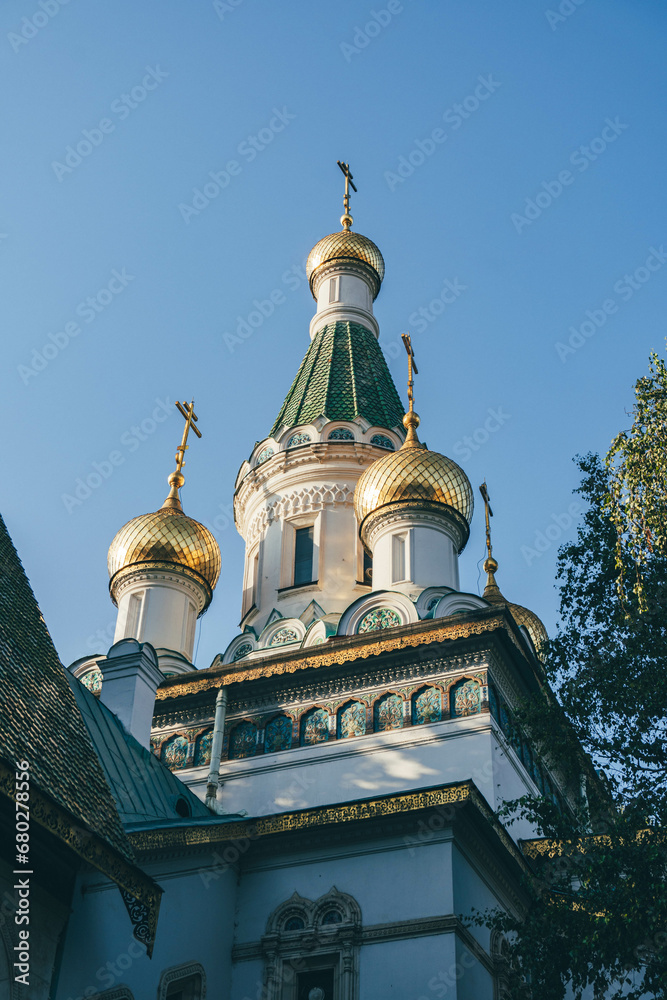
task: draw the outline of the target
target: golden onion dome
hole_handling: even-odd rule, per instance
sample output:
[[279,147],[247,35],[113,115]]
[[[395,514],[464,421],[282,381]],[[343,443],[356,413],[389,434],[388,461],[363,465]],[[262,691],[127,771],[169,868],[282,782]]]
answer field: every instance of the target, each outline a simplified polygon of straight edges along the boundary
[[312,249],[307,259],[306,270],[311,289],[314,296],[313,285],[318,270],[333,261],[360,261],[369,266],[372,270],[376,279],[373,298],[376,298],[385,274],[385,263],[379,248],[368,238],[345,227],[343,230],[326,236],[319,241]]
[[529,634],[535,648],[539,655],[541,645],[548,640],[548,633],[543,623],[535,613],[520,605],[507,601],[500,591],[495,578],[495,573],[498,568],[498,562],[490,555],[484,563],[484,569],[487,573],[487,582],[483,596],[490,604],[503,605],[508,607],[517,625],[525,627]]
[[221,558],[219,546],[212,533],[202,524],[184,514],[179,504],[164,507],[155,512],[133,518],[120,529],[111,543],[108,554],[108,568],[112,598],[114,594],[114,583],[120,581],[120,575],[131,568],[169,567],[174,565],[191,572],[206,584],[209,595],[206,605],[210,602],[213,590],[219,578],[221,567]]
[[364,521],[373,513],[390,504],[416,502],[445,505],[462,517],[468,527],[472,518],[473,508],[473,493],[467,476],[457,463],[445,456],[425,448],[418,439],[414,430],[420,421],[412,409],[403,420],[408,432],[405,442],[398,451],[389,453],[376,461],[364,471],[357,484],[354,496],[354,510],[364,537]]

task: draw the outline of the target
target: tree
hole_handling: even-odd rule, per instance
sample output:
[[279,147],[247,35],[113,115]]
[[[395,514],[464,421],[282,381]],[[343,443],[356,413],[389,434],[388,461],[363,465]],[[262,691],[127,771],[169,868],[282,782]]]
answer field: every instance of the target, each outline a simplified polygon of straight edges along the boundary
[[578,999],[588,986],[596,998],[615,997],[637,1000],[647,994],[667,998],[667,525],[667,368],[652,354],[648,375],[637,380],[631,427],[616,437],[604,462],[591,453],[577,460],[583,476],[578,492],[588,504],[575,541],[559,550],[557,577],[560,585],[561,626],[543,651],[545,670],[555,698],[534,698],[523,706],[519,718],[545,756],[557,762],[572,788],[581,789],[576,810],[561,813],[544,800],[529,798],[506,804],[502,814],[531,816],[548,842],[550,857],[538,855],[534,876],[526,884],[529,902],[524,920],[497,913],[485,921],[506,935],[510,997],[561,1000],[569,983]]

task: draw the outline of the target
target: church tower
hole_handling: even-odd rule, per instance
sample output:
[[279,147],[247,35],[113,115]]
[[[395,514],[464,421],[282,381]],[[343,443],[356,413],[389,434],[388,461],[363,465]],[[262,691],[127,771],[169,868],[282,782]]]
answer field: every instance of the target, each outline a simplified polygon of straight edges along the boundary
[[269,646],[301,644],[317,618],[323,623],[308,635],[311,642],[321,641],[334,632],[341,614],[354,598],[370,591],[371,563],[359,540],[353,506],[354,491],[360,474],[381,455],[397,450],[403,442],[402,405],[378,343],[379,327],[372,309],[386,271],[382,254],[370,239],[352,230],[353,219],[349,211],[350,169],[342,163],[346,184],[342,230],[322,238],[311,251],[306,265],[310,288],[317,305],[310,327],[311,343],[268,437],[259,442],[238,473],[234,501],[236,524],[246,543],[241,625],[245,632],[228,649],[224,659],[231,662]]

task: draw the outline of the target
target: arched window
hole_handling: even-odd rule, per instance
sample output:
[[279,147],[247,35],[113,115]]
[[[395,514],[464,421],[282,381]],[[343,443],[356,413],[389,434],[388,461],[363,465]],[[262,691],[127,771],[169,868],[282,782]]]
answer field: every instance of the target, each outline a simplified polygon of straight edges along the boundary
[[281,715],[274,718],[268,722],[265,728],[265,736],[264,745],[265,753],[271,753],[280,751],[290,749],[292,744],[292,735],[293,723],[291,718],[285,715]]
[[328,436],[328,440],[341,441],[355,441],[354,434],[348,428],[338,427],[331,431]]
[[252,722],[242,722],[234,727],[230,733],[229,744],[229,757],[232,759],[239,759],[249,757],[255,755],[257,744],[257,728]]
[[269,645],[272,646],[290,643],[298,640],[298,636],[295,629],[285,627],[278,630],[271,638]]
[[450,710],[452,716],[461,717],[479,713],[481,709],[481,691],[479,683],[474,680],[464,680],[459,682],[452,688]]
[[252,645],[249,643],[241,643],[235,650],[233,654],[232,661],[235,662],[244,657],[248,655],[252,650]]
[[387,694],[375,703],[374,712],[374,727],[375,731],[387,731],[403,727],[403,699],[399,696],[395,694]]
[[298,433],[289,438],[285,449],[289,449],[301,446],[311,442],[311,439],[309,435],[305,433]]
[[362,928],[360,908],[353,898],[333,888],[314,902],[295,893],[271,914],[260,944],[264,960],[264,982],[268,985],[261,997],[270,1000],[354,1000],[358,997],[359,945]]
[[438,688],[428,687],[419,692],[413,696],[412,705],[412,722],[416,725],[441,721],[442,715],[442,703],[441,692]]
[[317,744],[329,740],[329,714],[324,708],[314,708],[304,714],[301,720],[300,733],[300,741],[302,746]]
[[158,1000],[205,1000],[206,994],[206,979],[203,967],[197,961],[188,964],[171,968],[162,973],[158,989]]
[[375,445],[382,448],[393,451],[396,449],[392,441],[385,435],[376,434],[371,437],[371,444]]
[[361,620],[357,629],[357,633],[362,633],[400,625],[401,619],[398,613],[394,610],[390,608],[378,608],[367,613]]
[[351,702],[341,708],[338,713],[337,734],[339,738],[344,738],[364,735],[366,731],[366,707],[363,703],[357,702]]

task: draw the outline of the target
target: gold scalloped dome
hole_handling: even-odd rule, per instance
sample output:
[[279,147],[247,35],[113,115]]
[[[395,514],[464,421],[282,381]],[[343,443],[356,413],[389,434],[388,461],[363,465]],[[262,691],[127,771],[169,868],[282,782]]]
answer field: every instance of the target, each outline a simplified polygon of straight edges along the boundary
[[509,602],[502,594],[495,579],[495,573],[498,568],[498,562],[490,555],[484,563],[484,570],[488,573],[487,582],[483,596],[490,604],[506,605],[509,609],[517,624],[526,628],[538,654],[542,643],[548,640],[548,633],[543,623],[535,613],[523,606]]
[[532,640],[536,650],[539,650],[542,643],[548,640],[548,634],[544,625],[537,615],[533,612],[526,608],[517,604],[508,603],[509,608],[517,624],[526,628]]
[[355,260],[362,261],[372,268],[377,278],[377,284],[373,298],[377,297],[385,272],[385,263],[379,248],[368,238],[350,229],[343,230],[326,236],[319,241],[312,249],[307,259],[306,270],[311,289],[313,292],[313,279],[318,268],[334,260]]
[[473,511],[473,493],[465,472],[452,460],[438,453],[426,449],[420,444],[405,447],[407,442],[398,451],[389,453],[376,461],[364,471],[357,484],[354,496],[355,513],[360,525],[369,514],[388,504],[410,501],[421,501],[444,504],[454,509],[470,524]]
[[112,588],[114,577],[121,571],[130,567],[155,563],[172,563],[188,569],[203,579],[212,591],[219,578],[221,566],[220,550],[217,542],[208,528],[183,513],[181,509],[164,507],[155,512],[133,518],[118,531],[110,546],[108,556],[108,569]]

